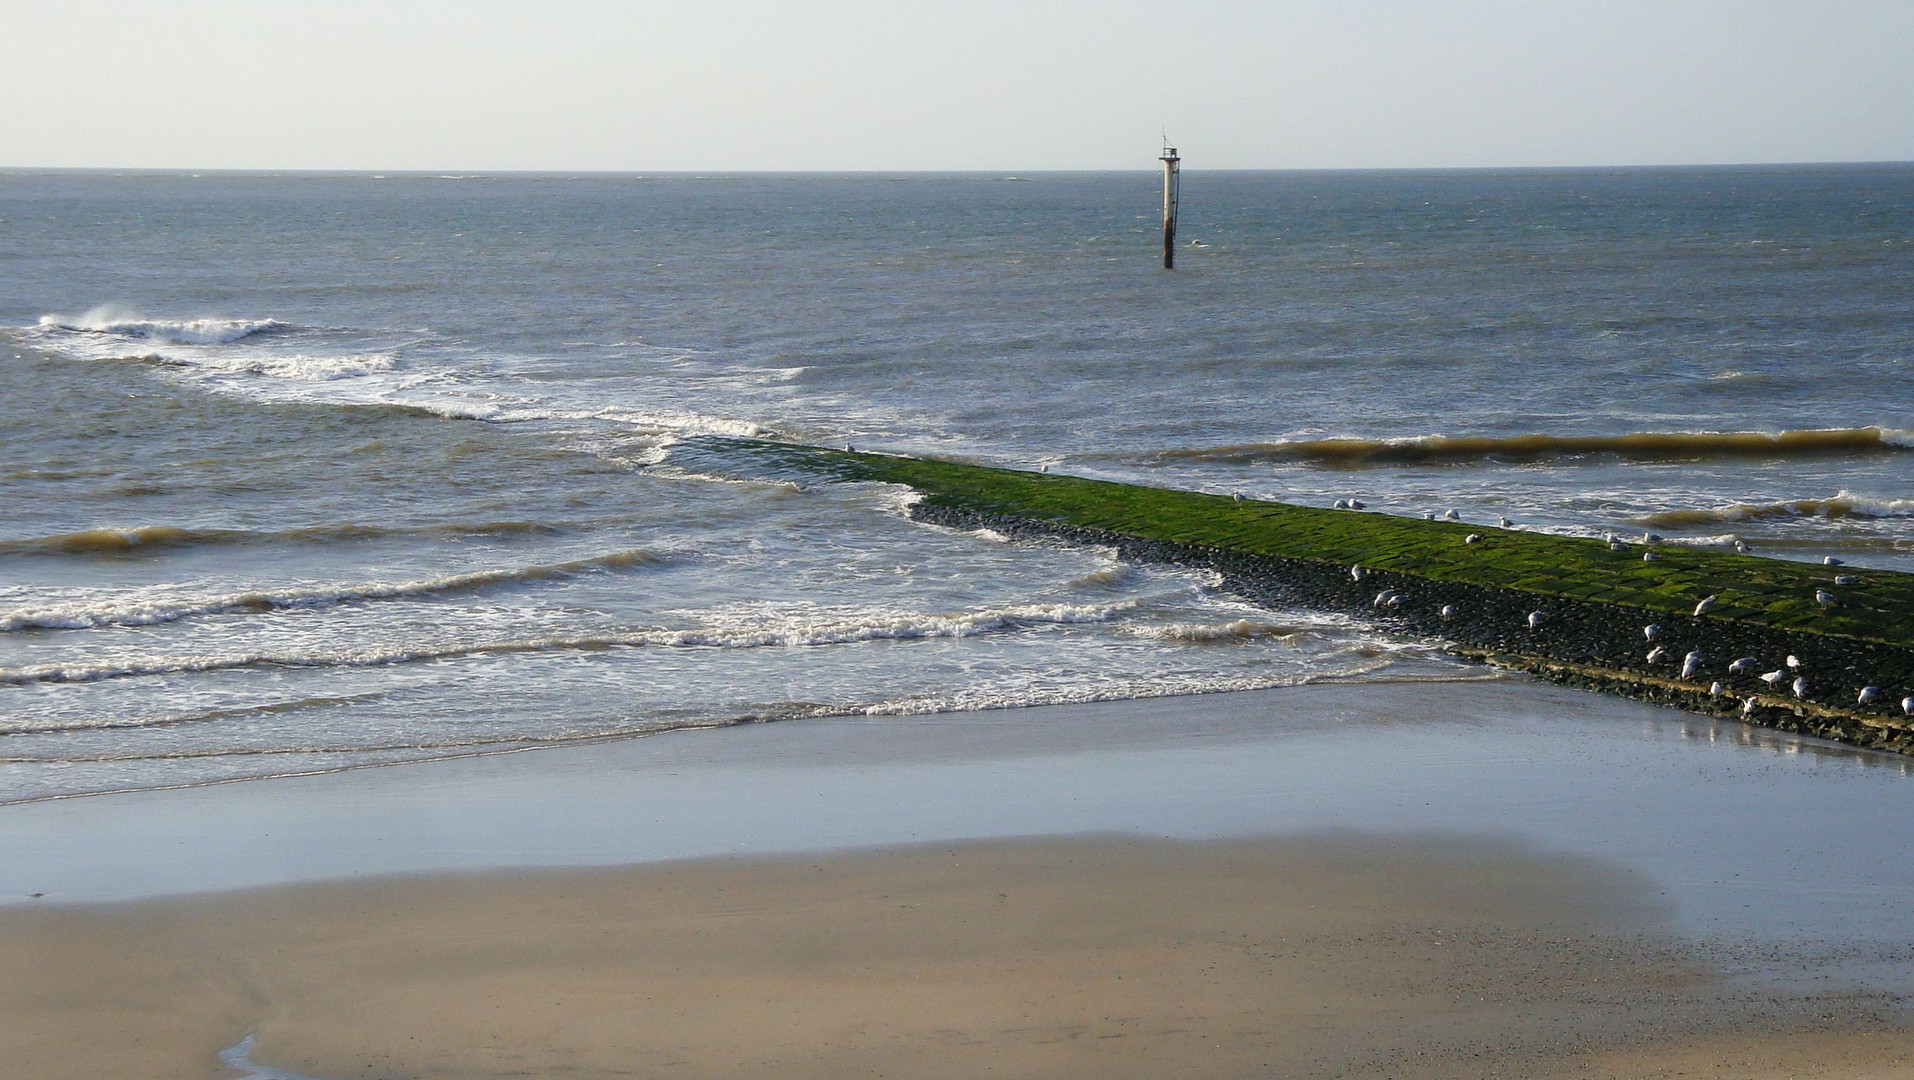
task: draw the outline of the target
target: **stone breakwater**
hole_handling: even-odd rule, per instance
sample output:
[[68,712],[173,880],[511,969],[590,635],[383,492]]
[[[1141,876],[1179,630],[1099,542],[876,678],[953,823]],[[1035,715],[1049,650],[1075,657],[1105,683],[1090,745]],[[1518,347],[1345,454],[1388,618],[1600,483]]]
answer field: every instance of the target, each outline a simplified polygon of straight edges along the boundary
[[[1046,538],[1113,548],[1125,559],[1209,569],[1221,575],[1225,588],[1256,603],[1335,611],[1360,616],[1397,633],[1438,640],[1457,655],[1566,684],[1876,749],[1914,754],[1914,717],[1901,717],[1901,698],[1914,693],[1914,649],[1887,643],[1780,629],[1751,622],[1653,612],[1634,607],[1341,564],[1135,536],[1121,532],[920,502],[911,509],[915,520],[964,529],[986,528],[1016,538]],[[1858,704],[1860,691],[1878,686],[1881,697],[1871,705]],[[1698,669],[1682,679],[1684,658],[1698,653]],[[1742,672],[1730,672],[1730,665],[1746,657],[1757,662]],[[1776,671],[1785,673],[1771,685],[1759,676]],[[1660,627],[1652,641],[1643,632],[1650,624]],[[1793,688],[1796,679],[1805,680],[1798,697]]]

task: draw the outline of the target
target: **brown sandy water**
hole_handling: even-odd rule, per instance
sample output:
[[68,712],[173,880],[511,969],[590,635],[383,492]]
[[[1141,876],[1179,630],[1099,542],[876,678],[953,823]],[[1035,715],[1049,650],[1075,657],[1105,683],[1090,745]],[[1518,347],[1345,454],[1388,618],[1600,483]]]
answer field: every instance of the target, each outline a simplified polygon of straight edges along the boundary
[[258,1033],[251,1061],[309,1077],[1272,1076],[1914,1076],[1914,1045],[1896,1025],[1893,999],[1857,992],[1803,996],[1758,990],[1719,976],[1705,953],[1666,933],[1655,898],[1613,868],[1496,843],[1345,837],[1192,842],[1103,837],[969,842],[829,855],[324,884],[114,906],[10,911],[0,921],[0,1052],[20,1077],[218,1077],[218,1051],[242,1032]]

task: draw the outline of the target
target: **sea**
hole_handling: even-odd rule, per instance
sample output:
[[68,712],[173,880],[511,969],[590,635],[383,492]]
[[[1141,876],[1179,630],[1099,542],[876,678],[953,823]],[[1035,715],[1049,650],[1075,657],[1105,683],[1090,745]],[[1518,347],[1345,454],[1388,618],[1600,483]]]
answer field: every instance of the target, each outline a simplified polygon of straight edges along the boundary
[[1345,617],[1251,605],[1204,572],[1123,562],[1112,553],[912,523],[908,490],[776,473],[728,440],[746,437],[900,452],[1321,505],[1356,498],[1373,514],[1459,513],[1464,520],[1572,535],[1661,533],[1672,543],[1914,571],[1914,165],[1400,172],[1184,172],[1175,270],[1161,268],[1156,173],[741,175],[0,172],[0,803],[213,783],[755,723],[852,716],[897,726],[956,711],[1346,682],[1473,680],[1489,674]]

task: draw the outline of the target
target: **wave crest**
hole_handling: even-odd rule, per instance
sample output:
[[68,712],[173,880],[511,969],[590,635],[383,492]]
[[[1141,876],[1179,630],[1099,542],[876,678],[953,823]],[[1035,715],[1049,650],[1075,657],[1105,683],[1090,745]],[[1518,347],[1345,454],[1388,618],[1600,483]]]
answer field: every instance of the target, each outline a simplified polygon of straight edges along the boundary
[[313,526],[286,530],[202,529],[167,526],[105,527],[49,536],[0,541],[0,555],[41,555],[64,556],[128,555],[195,547],[258,544],[281,542],[318,543],[363,541],[389,537],[465,538],[486,536],[557,535],[565,530],[557,526],[533,521],[498,521],[399,527],[348,524]]
[[288,329],[290,325],[273,319],[243,319],[208,317],[185,320],[152,319],[109,306],[101,306],[76,317],[53,315],[42,316],[37,323],[41,329],[116,336],[159,343],[193,345],[217,345],[230,343],[250,336]]
[[1831,497],[1789,500],[1761,503],[1736,503],[1716,508],[1690,508],[1665,511],[1632,519],[1635,523],[1670,528],[1705,526],[1736,522],[1815,517],[1826,519],[1870,519],[1914,517],[1914,499],[1876,499],[1844,490]]
[[1770,432],[1641,432],[1618,435],[1568,435],[1536,433],[1507,436],[1449,436],[1437,434],[1385,439],[1342,437],[1156,451],[1154,458],[1234,464],[1298,461],[1327,465],[1408,464],[1500,458],[1519,460],[1604,455],[1641,459],[1754,458],[1914,450],[1914,431],[1875,427]]
[[203,673],[262,667],[336,668],[386,666],[417,662],[520,653],[599,651],[617,648],[756,648],[836,645],[873,641],[961,637],[1052,624],[1104,622],[1134,608],[1138,602],[1129,600],[1103,605],[1038,604],[942,614],[892,614],[833,620],[808,620],[762,625],[675,630],[657,629],[616,633],[459,643],[408,649],[376,649],[298,654],[249,653],[102,664],[48,664],[0,669],[0,685],[90,682],[121,678]]
[[483,571],[397,583],[373,583],[335,587],[238,592],[197,599],[115,600],[0,611],[0,633],[40,629],[75,630],[117,626],[151,626],[197,617],[230,614],[253,614],[285,610],[323,608],[345,603],[417,598],[479,589],[496,585],[565,578],[587,570],[627,568],[661,563],[664,557],[641,548],[562,563]]

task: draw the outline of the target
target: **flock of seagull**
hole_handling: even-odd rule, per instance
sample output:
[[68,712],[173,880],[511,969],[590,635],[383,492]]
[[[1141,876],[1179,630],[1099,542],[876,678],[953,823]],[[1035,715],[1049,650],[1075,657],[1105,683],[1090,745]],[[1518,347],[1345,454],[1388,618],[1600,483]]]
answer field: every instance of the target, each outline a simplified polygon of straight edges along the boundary
[[[1800,658],[1790,653],[1781,668],[1755,676],[1776,691],[1784,682],[1797,700],[1806,698],[1809,686]],[[1672,656],[1664,646],[1654,643],[1662,632],[1659,623],[1643,627],[1644,638],[1652,644],[1645,657],[1649,665],[1659,665]],[[1680,680],[1693,682],[1703,669],[1704,659],[1699,650],[1688,652],[1681,661]],[[1395,610],[1408,598],[1394,589],[1383,589],[1371,604],[1378,609]],[[1728,665],[1729,675],[1741,675],[1762,666],[1757,657],[1742,657]],[[1870,684],[1859,691],[1856,704],[1864,707],[1876,704],[1883,698],[1883,690]],[[1719,606],[1719,595],[1710,595],[1697,602],[1692,615],[1699,617]],[[1424,511],[1422,520],[1462,521],[1455,508],[1440,512]],[[1813,597],[1822,608],[1834,607],[1839,598],[1827,589],[1817,589]],[[1630,543],[1610,532],[1603,536],[1611,551],[1629,551]],[[1541,628],[1546,617],[1539,609],[1528,614],[1525,622],[1531,632]],[[1337,499],[1334,509],[1362,510],[1366,505],[1357,499]],[[1741,714],[1749,717],[1759,705],[1759,699],[1751,695],[1743,700]],[[1833,579],[1837,587],[1858,584],[1858,576],[1843,573]],[[1901,700],[1902,714],[1914,716],[1914,693]],[[1447,603],[1438,613],[1446,621],[1456,617],[1456,606]],[[1712,681],[1708,692],[1721,697],[1729,692],[1720,681]],[[1664,538],[1652,532],[1643,534],[1639,543],[1652,546]],[[1360,583],[1368,573],[1360,565],[1350,567],[1351,578]],[[1752,546],[1737,538],[1733,546],[1740,555],[1752,553]],[[1826,555],[1822,564],[1832,567],[1843,566],[1843,559]],[[1463,540],[1469,546],[1482,542],[1482,533],[1470,533]],[[1498,527],[1513,528],[1515,523],[1506,517],[1498,517]],[[1661,556],[1651,550],[1644,553],[1644,561],[1657,562]]]

